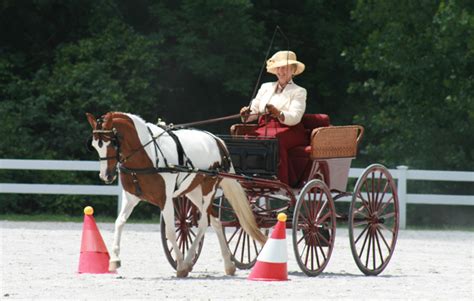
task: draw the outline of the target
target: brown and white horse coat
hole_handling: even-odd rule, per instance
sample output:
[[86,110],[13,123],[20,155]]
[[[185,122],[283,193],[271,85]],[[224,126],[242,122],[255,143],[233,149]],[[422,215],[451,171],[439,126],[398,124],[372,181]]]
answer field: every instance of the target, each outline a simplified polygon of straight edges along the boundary
[[[97,151],[100,158],[100,178],[110,184],[115,178],[118,165],[123,170],[120,174],[123,188],[122,207],[115,223],[114,239],[109,269],[114,270],[120,266],[120,242],[123,226],[140,200],[145,200],[161,208],[166,226],[166,237],[172,243],[177,261],[177,277],[186,277],[192,269],[192,259],[208,225],[208,214],[205,214],[213,200],[217,189],[220,187],[232,206],[243,228],[255,239],[263,244],[266,238],[258,229],[244,191],[238,182],[234,179],[190,171],[174,170],[173,166],[182,166],[184,156],[180,156],[178,144],[181,144],[183,153],[189,168],[208,170],[219,170],[234,172],[228,157],[224,142],[217,137],[207,132],[193,129],[182,129],[173,131],[173,134],[160,127],[146,122],[136,115],[126,113],[110,112],[96,120],[92,114],[87,114],[87,118],[93,129],[92,145]],[[185,259],[177,244],[174,223],[174,211],[173,198],[183,195],[190,199],[202,214],[198,222],[198,231]],[[217,234],[227,274],[234,274],[235,270],[222,230],[219,219],[210,214],[209,219]]]

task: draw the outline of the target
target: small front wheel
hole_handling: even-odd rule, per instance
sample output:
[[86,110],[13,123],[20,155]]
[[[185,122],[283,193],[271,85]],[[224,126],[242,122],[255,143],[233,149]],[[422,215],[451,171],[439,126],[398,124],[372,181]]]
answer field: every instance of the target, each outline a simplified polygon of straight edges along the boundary
[[360,270],[366,275],[377,275],[384,270],[393,255],[397,238],[399,226],[399,204],[396,186],[390,172],[383,166],[379,164],[374,164],[366,168],[366,169],[359,178],[354,189],[349,215],[349,236],[352,253],[356,263]]
[[336,227],[336,213],[333,199],[329,189],[325,183],[320,180],[310,180],[301,191],[296,204],[294,214],[292,228],[293,247],[296,259],[299,266],[304,273],[309,276],[317,276],[324,270],[328,263],[331,256],[335,241]]

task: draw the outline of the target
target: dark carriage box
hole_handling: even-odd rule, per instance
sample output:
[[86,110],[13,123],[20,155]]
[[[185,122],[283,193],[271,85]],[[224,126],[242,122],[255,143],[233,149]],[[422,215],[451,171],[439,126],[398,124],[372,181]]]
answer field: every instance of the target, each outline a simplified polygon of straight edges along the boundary
[[249,176],[256,176],[266,178],[276,178],[278,165],[278,143],[277,139],[273,138],[250,137],[244,136],[222,136],[221,134],[220,138],[224,140],[229,151],[230,152],[233,165],[237,174],[241,174]]

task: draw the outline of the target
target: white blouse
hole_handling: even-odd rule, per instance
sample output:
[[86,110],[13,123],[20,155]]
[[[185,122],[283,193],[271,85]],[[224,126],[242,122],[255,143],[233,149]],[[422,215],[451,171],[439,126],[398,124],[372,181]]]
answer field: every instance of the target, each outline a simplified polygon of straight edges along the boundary
[[[256,96],[253,100],[251,106],[251,114],[263,114],[266,112],[265,107],[267,104],[271,104],[284,113],[285,121],[279,121],[286,125],[291,126],[298,124],[301,120],[305,111],[307,93],[306,89],[297,85],[291,80],[285,87],[282,92],[278,93],[275,92],[278,84],[278,82],[270,82],[262,84]],[[250,115],[248,121],[252,121],[258,118],[256,115]]]

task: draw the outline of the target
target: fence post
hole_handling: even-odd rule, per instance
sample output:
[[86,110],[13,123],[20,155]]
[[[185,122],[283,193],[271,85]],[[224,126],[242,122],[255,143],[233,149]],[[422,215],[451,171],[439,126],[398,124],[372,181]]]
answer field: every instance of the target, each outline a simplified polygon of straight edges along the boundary
[[399,200],[399,213],[400,217],[399,226],[400,229],[406,229],[406,222],[407,188],[407,174],[408,166],[400,165],[402,166],[397,166],[398,174],[398,179],[397,192]]

